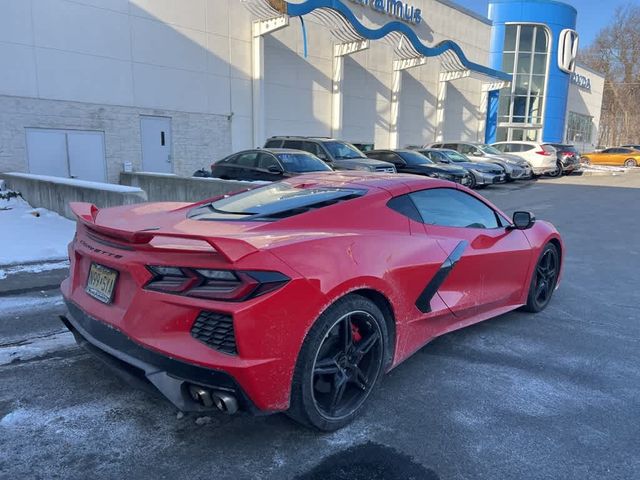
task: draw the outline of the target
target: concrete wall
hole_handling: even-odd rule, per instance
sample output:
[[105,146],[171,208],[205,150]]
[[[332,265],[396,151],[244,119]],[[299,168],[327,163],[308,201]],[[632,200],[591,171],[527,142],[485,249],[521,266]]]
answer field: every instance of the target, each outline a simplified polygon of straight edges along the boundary
[[45,177],[15,173],[0,173],[0,179],[4,180],[7,188],[21,193],[23,198],[34,207],[39,207],[54,211],[70,219],[75,218],[69,207],[69,202],[85,202],[92,203],[100,208],[145,202],[147,198],[146,193],[138,188],[129,188],[107,184],[101,184],[94,182],[86,182],[68,179],[63,182]]
[[[603,75],[577,63],[575,71],[576,74],[589,78],[591,82],[591,88],[587,89],[570,82],[567,109],[567,119],[569,112],[574,112],[579,114],[593,117],[593,125],[592,138],[577,146],[583,151],[590,151],[594,149],[598,146],[600,120],[605,79]],[[565,127],[565,136],[566,134],[566,125]]]
[[122,185],[138,187],[146,192],[149,201],[164,201],[195,202],[209,198],[249,188],[256,185],[255,183],[247,182],[223,180],[210,178],[182,177],[149,173],[123,173],[119,176]]

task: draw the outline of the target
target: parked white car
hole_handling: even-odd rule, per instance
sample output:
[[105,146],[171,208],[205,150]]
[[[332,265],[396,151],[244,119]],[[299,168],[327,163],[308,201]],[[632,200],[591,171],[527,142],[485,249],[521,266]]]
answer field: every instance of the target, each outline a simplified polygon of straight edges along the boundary
[[515,155],[525,160],[530,164],[535,175],[541,175],[554,172],[557,167],[557,153],[555,148],[549,145],[544,145],[538,142],[520,141],[513,141],[509,142],[498,142],[491,145],[503,153]]

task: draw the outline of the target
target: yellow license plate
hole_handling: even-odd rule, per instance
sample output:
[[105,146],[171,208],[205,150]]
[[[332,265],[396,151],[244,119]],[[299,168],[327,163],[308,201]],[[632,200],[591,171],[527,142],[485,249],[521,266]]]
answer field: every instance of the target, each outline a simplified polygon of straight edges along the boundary
[[96,299],[104,303],[110,303],[113,299],[113,295],[118,274],[116,270],[111,269],[95,263],[92,263],[90,269],[86,289],[87,293]]

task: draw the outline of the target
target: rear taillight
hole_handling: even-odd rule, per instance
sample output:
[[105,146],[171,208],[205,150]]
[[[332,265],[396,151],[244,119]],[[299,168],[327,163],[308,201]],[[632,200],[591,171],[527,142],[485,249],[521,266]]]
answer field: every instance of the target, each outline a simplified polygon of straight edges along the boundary
[[189,268],[185,267],[157,266],[147,266],[153,277],[144,287],[149,290],[200,298],[225,301],[244,301],[273,291],[281,287],[289,281],[289,277],[278,272],[262,271],[239,271]]
[[543,150],[540,150],[535,152],[537,154],[545,156],[551,156],[551,153],[547,151]]

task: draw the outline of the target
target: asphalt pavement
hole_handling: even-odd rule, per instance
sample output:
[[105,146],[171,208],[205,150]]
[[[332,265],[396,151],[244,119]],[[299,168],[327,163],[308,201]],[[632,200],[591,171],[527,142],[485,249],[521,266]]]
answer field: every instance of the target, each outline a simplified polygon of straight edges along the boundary
[[321,434],[301,428],[282,414],[264,417],[180,414],[159,395],[132,389],[73,343],[56,317],[65,310],[54,286],[63,272],[0,280],[0,478],[109,478],[362,480],[379,479],[640,479],[640,242],[640,171],[618,176],[568,177],[497,186],[481,192],[506,212],[523,209],[554,222],[566,240],[565,277],[548,310],[536,315],[514,312],[436,339],[384,378],[361,418],[335,434]]

